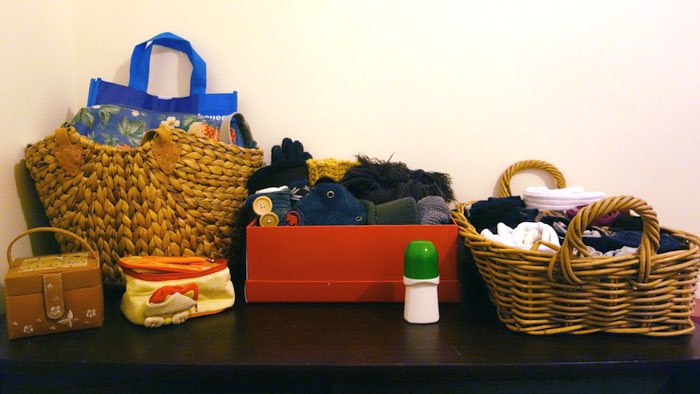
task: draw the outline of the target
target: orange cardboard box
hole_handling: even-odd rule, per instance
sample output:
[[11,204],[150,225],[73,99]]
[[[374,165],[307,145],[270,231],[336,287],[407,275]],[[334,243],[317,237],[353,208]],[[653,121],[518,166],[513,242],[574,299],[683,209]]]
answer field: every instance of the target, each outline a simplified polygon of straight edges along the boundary
[[458,234],[457,225],[446,225],[380,225],[346,226],[296,226],[264,227],[249,225],[246,232],[247,260],[247,276],[245,286],[246,302],[400,302],[404,301],[403,266],[404,250],[411,240],[430,240],[438,250],[440,282],[438,286],[439,301],[444,302],[458,302],[460,293],[457,272],[457,256]]

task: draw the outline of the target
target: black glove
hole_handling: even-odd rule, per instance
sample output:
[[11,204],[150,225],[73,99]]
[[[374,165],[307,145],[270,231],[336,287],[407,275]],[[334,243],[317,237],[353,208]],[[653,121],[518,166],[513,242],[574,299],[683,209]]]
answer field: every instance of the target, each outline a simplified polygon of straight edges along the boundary
[[271,151],[271,164],[274,165],[274,164],[286,161],[294,161],[303,160],[304,162],[312,157],[309,153],[304,151],[303,144],[299,141],[294,141],[289,138],[284,138],[281,145],[274,145]]
[[291,188],[299,188],[308,184],[308,172],[306,161],[312,157],[309,153],[304,151],[302,143],[298,141],[294,141],[289,138],[284,138],[281,145],[275,145],[271,151],[271,164],[257,170],[248,180],[248,189],[250,193],[254,193],[260,190],[270,187],[288,186]]

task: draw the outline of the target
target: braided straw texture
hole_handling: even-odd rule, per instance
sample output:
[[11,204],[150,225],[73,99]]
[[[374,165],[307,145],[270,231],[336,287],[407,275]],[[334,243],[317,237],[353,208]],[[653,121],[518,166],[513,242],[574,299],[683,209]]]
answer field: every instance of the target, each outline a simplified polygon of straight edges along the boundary
[[[127,255],[198,255],[210,257],[224,257],[240,240],[237,214],[248,194],[246,183],[251,174],[262,165],[262,151],[218,142],[177,129],[168,131],[163,127],[156,131],[148,131],[140,148],[121,149],[99,144],[78,134],[74,128],[57,129],[55,134],[26,148],[26,163],[51,225],[72,232],[85,239],[98,251],[102,265],[103,280],[106,285],[123,286],[123,275],[115,268],[119,257]],[[56,236],[63,252],[80,250],[81,245],[72,238]],[[66,159],[61,150],[67,146],[76,152],[71,171],[70,158]],[[161,147],[167,153],[158,155]]]
[[[694,328],[690,316],[694,306],[694,293],[700,261],[700,238],[693,234],[671,229],[662,229],[684,242],[688,249],[656,254],[661,230],[654,210],[644,201],[633,196],[618,196],[607,198],[584,207],[572,220],[561,248],[547,243],[556,253],[539,252],[537,242],[531,250],[516,249],[492,241],[480,235],[464,215],[465,204],[459,204],[453,214],[466,247],[470,250],[478,269],[488,288],[491,300],[496,306],[499,319],[511,330],[531,334],[582,334],[600,332],[657,336],[671,336],[691,333]],[[590,257],[582,241],[583,232],[592,220],[613,211],[630,209],[643,218],[642,241],[637,253],[620,257]],[[558,185],[564,186],[565,182],[560,172],[548,163],[537,162],[536,167],[545,169],[555,177]],[[532,168],[533,160],[517,165],[521,168]],[[504,172],[503,178],[511,177],[517,170]],[[508,185],[511,179],[501,179],[501,185]]]
[[339,160],[331,158],[326,159],[310,159],[306,161],[309,177],[309,185],[313,187],[320,178],[327,177],[339,182],[343,177],[349,168],[358,165],[358,161]]

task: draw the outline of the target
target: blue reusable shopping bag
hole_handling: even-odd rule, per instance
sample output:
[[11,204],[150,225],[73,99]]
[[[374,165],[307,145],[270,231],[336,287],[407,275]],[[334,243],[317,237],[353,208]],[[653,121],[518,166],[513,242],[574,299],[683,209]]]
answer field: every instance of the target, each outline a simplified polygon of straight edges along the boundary
[[104,104],[81,108],[69,124],[77,129],[79,134],[84,135],[96,142],[106,145],[122,147],[135,147],[139,146],[145,133],[149,130],[158,128],[162,124],[207,137],[211,139],[248,148],[252,148],[256,146],[249,128],[242,114],[238,113],[227,115],[220,120],[188,113],[168,112],[162,112],[132,108],[113,104]]
[[[106,104],[111,104],[152,111],[186,113],[209,117],[219,120],[224,116],[237,112],[237,92],[225,93],[206,93],[206,64],[193,48],[190,42],[172,33],[165,32],[135,46],[131,59],[129,85],[125,86],[105,81],[100,78],[91,78],[87,106]],[[162,98],[147,93],[151,53],[154,45],[160,45],[184,53],[192,63],[192,73],[190,81],[190,95],[182,97]]]

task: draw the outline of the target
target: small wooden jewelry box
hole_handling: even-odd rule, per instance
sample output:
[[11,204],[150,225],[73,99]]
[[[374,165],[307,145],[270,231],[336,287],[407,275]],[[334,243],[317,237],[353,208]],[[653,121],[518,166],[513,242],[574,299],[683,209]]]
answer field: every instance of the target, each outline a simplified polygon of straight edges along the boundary
[[[6,305],[6,315],[9,337],[10,339],[98,327],[102,326],[104,313],[102,282],[98,255],[85,240],[70,232],[52,227],[41,227],[24,232],[11,242],[7,251],[7,260],[10,266],[5,279]],[[13,259],[11,253],[13,244],[22,237],[29,234],[44,231],[54,232],[77,239],[90,253],[73,253]]]

